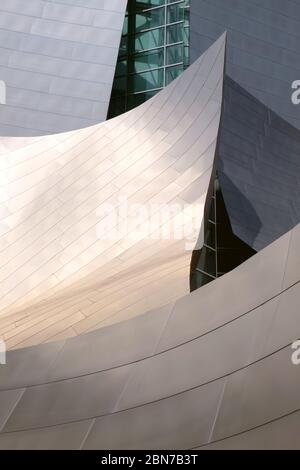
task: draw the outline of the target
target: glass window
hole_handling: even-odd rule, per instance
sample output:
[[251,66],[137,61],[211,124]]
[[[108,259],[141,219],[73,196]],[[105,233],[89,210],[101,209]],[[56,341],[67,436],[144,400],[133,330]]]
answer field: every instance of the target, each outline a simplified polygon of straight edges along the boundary
[[215,197],[213,197],[211,201],[210,207],[209,218],[211,221],[215,222]]
[[143,12],[142,12],[136,15],[135,19],[135,23],[136,31],[137,33],[141,31],[142,30],[159,27],[163,25],[164,25],[165,19],[165,9],[163,8],[160,8]]
[[191,276],[191,291],[193,291],[201,286],[202,286],[214,280],[214,278],[206,275],[206,274],[203,273],[198,271],[194,271]]
[[157,88],[163,88],[163,69],[158,69],[148,72],[146,72],[130,76],[129,81],[129,92],[136,92],[145,91]]
[[183,46],[181,45],[178,45],[174,46],[169,46],[167,49],[167,65],[170,65],[183,62]]
[[186,68],[189,64],[190,56],[189,52],[189,48],[188,46],[184,46],[183,51],[183,63]]
[[122,76],[124,77],[116,77],[114,83],[114,88],[117,94],[118,93],[122,92],[125,93],[126,91],[127,84],[127,80],[126,76]]
[[123,36],[121,39],[119,52],[119,56],[121,56],[126,55],[128,48],[128,36]]
[[161,67],[164,65],[164,50],[162,49],[157,49],[159,50],[154,50],[138,54],[133,57],[133,71],[136,72],[146,71],[147,69],[151,69]]
[[165,4],[165,0],[137,0],[135,3],[136,10],[137,9],[141,9],[150,8],[158,6],[163,5]]
[[128,34],[128,15],[126,15],[124,20],[123,27],[122,35],[124,35]]
[[160,28],[158,29],[149,31],[142,33],[136,35],[135,40],[135,51],[141,51],[149,49],[153,49],[164,45],[164,28]]
[[117,63],[116,70],[116,76],[119,77],[127,74],[127,60],[122,60]]
[[213,248],[215,248],[216,244],[215,234],[216,228],[214,223],[208,222],[205,235],[205,244]]
[[178,4],[174,4],[167,7],[167,21],[168,23],[172,23],[185,20],[184,19],[184,10],[185,12],[184,4],[182,3],[176,3]]
[[[152,93],[168,84],[179,76],[189,63],[189,0],[133,0],[128,3],[126,17],[124,23],[113,89],[120,98],[125,96],[125,104],[126,110],[136,106],[150,97]],[[120,111],[123,106],[119,101],[114,102]]]
[[182,42],[183,40],[183,34],[184,28],[183,30],[182,24],[177,24],[173,25],[167,26],[167,44],[177,43],[178,42]]
[[190,2],[189,0],[185,0],[184,3],[183,10],[184,8],[184,18],[185,26],[189,27],[190,10],[189,6]]
[[173,81],[175,79],[182,73],[183,69],[183,65],[178,65],[178,66],[166,68],[166,85],[167,85]]
[[184,27],[182,31],[183,31],[183,41],[184,43],[188,48],[189,44],[189,28],[185,27]]
[[213,276],[216,276],[216,252],[208,247],[204,246],[201,251],[200,254],[198,263],[196,269],[199,269],[204,272]]

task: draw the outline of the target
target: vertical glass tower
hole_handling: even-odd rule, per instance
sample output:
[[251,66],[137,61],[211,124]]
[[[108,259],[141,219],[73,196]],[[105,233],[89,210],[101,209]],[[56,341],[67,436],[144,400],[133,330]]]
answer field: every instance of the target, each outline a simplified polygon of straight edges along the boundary
[[141,104],[154,95],[182,73],[189,64],[189,0],[129,0],[123,30],[118,60],[113,87],[109,113],[110,118],[129,110]]

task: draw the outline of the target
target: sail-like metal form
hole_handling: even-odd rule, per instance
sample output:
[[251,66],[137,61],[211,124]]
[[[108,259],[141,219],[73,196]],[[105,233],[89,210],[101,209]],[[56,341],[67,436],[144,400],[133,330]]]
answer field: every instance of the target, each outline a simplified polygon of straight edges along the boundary
[[[165,304],[189,292],[189,276],[191,255],[199,235],[202,231],[205,202],[212,177],[222,104],[225,39],[225,34],[180,77],[150,101],[126,114],[96,126],[63,134],[25,139],[20,147],[18,139],[4,141],[0,157],[1,173],[1,225],[0,248],[3,259],[0,269],[0,330],[9,348],[39,343],[61,335],[72,336],[103,325],[120,321]],[[200,234],[199,247],[203,241]]]
[[0,136],[33,136],[66,131],[91,125],[105,120],[107,113],[116,64],[127,0],[82,0],[74,2],[55,0],[1,0],[0,9],[0,79],[6,88],[6,103],[0,105]]

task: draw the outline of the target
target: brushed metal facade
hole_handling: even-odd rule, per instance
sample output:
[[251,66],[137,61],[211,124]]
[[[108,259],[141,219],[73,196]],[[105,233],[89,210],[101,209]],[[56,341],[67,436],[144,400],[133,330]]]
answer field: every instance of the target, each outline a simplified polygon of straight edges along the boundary
[[223,196],[233,232],[242,240],[257,251],[268,245],[298,224],[300,219],[299,177],[300,173],[300,131],[292,126],[278,115],[273,112],[227,76],[224,83],[224,92],[223,109],[218,150],[218,172]]
[[300,106],[292,103],[292,83],[300,77],[300,51],[299,47],[300,29],[300,4],[296,2],[283,2],[279,0],[191,0],[190,24],[191,28],[190,44],[192,61],[222,33],[227,30],[226,69],[224,89],[223,115],[220,129],[218,169],[222,192],[233,231],[243,241],[256,250],[260,250],[294,227],[300,220],[299,192],[300,118]]
[[[185,296],[183,280],[188,280],[190,254],[183,253],[183,246],[156,246],[154,253],[145,244],[122,247],[121,255],[109,250],[107,259],[91,235],[80,234],[81,227],[95,226],[95,219],[84,218],[94,202],[99,203],[99,193],[80,209],[80,189],[97,191],[93,178],[100,177],[102,192],[104,169],[96,166],[105,162],[115,163],[108,177],[119,191],[123,186],[129,196],[137,191],[139,202],[148,200],[149,190],[138,189],[145,160],[151,167],[150,189],[163,202],[179,198],[192,204],[200,199],[204,206],[216,166],[215,153],[220,151],[219,166],[225,154],[224,128],[233,130],[230,114],[239,116],[237,107],[228,108],[228,98],[242,100],[267,113],[268,120],[256,120],[253,139],[261,125],[280,144],[288,144],[288,150],[296,134],[287,132],[290,128],[235,84],[226,85],[223,99],[225,40],[224,35],[178,79],[154,98],[132,112],[98,126],[66,134],[18,142],[9,139],[2,142],[2,173],[9,182],[2,194],[3,229],[2,244],[7,261],[2,272],[2,315],[0,319],[1,332],[10,349],[31,344],[35,346],[7,351],[7,366],[0,368],[0,449],[212,449],[233,448],[296,449],[300,447],[294,431],[300,426],[300,369],[292,363],[292,344],[300,335],[300,267],[298,254],[300,249],[300,224],[295,227],[231,272]],[[70,251],[63,251],[63,258],[56,258],[56,246],[40,255],[40,243],[49,242],[52,228],[42,234],[38,231],[45,228],[34,214],[44,213],[53,227],[57,227],[57,214],[61,216],[65,229],[73,203],[78,224],[70,227],[75,241]],[[60,194],[54,205],[54,221],[41,203],[50,203],[46,192],[37,190],[45,175],[50,195]],[[164,164],[172,169],[163,185],[156,186]],[[52,277],[58,259],[69,260],[77,261],[59,268]],[[25,279],[9,292],[3,291],[25,273]],[[33,236],[31,231],[34,222],[38,225],[37,243],[32,247]],[[19,301],[27,306],[10,311],[10,304]],[[166,303],[166,286],[168,281],[173,297]],[[242,132],[241,153],[250,137]],[[87,179],[79,164],[81,155],[87,168]],[[79,336],[67,338],[98,326],[103,327]],[[253,119],[252,113],[242,113],[243,118]],[[221,127],[220,122],[222,103],[225,103]],[[37,269],[37,276],[30,277],[31,269]],[[159,166],[150,158],[158,155]],[[59,341],[35,345],[55,338]],[[63,243],[62,233],[54,231]],[[30,240],[29,251],[23,244]],[[223,166],[224,178],[229,167]],[[109,310],[114,300],[116,310]],[[151,303],[153,296],[159,305]]]
[[6,105],[0,104],[0,136],[33,136],[66,131],[91,125],[105,120],[107,113],[127,2],[126,0],[1,0],[0,9],[0,79],[6,83]]
[[299,47],[300,33],[300,5],[298,1],[267,0],[191,0],[191,12],[190,17],[191,35],[190,39],[191,53],[191,60],[194,60],[204,51],[226,30],[228,35],[227,62],[227,72],[232,79],[295,127],[300,128],[300,106],[295,106],[292,102],[292,83],[300,78],[300,51]]
[[[202,235],[204,208],[213,170],[222,103],[225,39],[225,34],[180,77],[152,99],[135,110],[99,125],[68,133],[27,139],[21,142],[13,138],[3,141],[0,159],[2,184],[0,253],[3,258],[0,269],[0,333],[10,348],[40,343],[50,339],[72,336],[109,324],[121,321],[163,305],[188,293],[191,255],[197,241],[202,247]],[[170,236],[164,237],[164,227],[180,229],[183,236],[177,238],[171,229]],[[123,220],[111,220],[100,208],[109,204],[111,208],[109,212]],[[147,214],[137,218],[135,212],[137,203],[146,209]],[[136,238],[136,232],[141,223],[147,232]],[[175,212],[162,213],[166,204],[175,208]],[[151,217],[154,205],[156,212],[160,217]],[[105,233],[98,233],[102,226]]]
[[300,334],[299,308],[300,294],[300,270],[297,256],[300,248],[300,225],[230,273],[173,303],[165,311],[154,310],[131,320],[67,340],[9,352],[7,366],[0,368],[0,449],[80,449],[150,449],[269,448],[299,448],[299,442],[293,433],[299,428],[300,388],[299,366],[293,365],[291,344]]

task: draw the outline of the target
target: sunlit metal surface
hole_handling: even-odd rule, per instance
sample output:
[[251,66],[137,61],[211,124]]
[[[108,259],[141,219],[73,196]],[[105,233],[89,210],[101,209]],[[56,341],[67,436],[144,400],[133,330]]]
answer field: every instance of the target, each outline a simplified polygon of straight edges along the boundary
[[299,307],[300,295],[300,271],[297,257],[300,247],[300,225],[232,272],[167,306],[124,322],[64,341],[7,352],[7,366],[0,368],[0,449],[42,448],[126,449],[261,448],[298,448],[298,441],[294,434],[300,423],[299,367],[293,363],[291,345],[300,335]]
[[[0,290],[1,326],[0,331],[10,348],[40,343],[52,339],[77,335],[95,328],[120,321],[165,304],[189,292],[189,275],[191,255],[199,234],[198,246],[202,247],[203,211],[212,173],[221,112],[225,45],[225,34],[211,48],[180,77],[151,100],[133,111],[99,125],[68,133],[22,140],[21,145],[18,139],[3,139],[0,157],[1,173],[1,226],[0,248],[3,259],[0,270]],[[175,205],[179,209],[163,218],[151,220],[151,211],[154,204],[160,207]],[[107,218],[103,214],[103,204],[110,204],[111,211],[123,220],[118,226],[115,221],[107,228]],[[185,235],[177,239],[175,233],[165,237],[162,229],[167,229],[171,224]],[[135,204],[141,204],[148,212],[136,221]],[[191,224],[193,239],[187,231]],[[139,227],[146,232],[139,235]],[[124,236],[124,224],[128,230]]]
[[0,9],[0,80],[6,84],[6,105],[0,105],[0,136],[33,136],[66,131],[80,128],[104,121],[106,118],[127,2],[126,0],[83,0],[71,1],[49,0],[1,0]]

